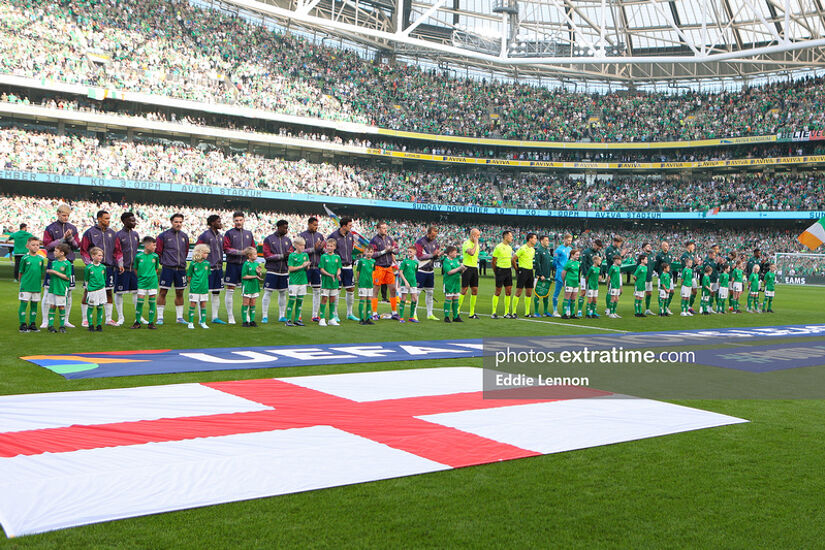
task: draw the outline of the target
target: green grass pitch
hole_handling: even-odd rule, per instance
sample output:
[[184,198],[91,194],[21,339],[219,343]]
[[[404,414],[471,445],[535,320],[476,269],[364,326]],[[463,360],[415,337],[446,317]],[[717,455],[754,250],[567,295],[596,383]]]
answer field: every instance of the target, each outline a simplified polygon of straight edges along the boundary
[[[697,547],[720,548],[771,547],[811,548],[823,546],[818,526],[823,524],[825,402],[816,400],[774,401],[680,401],[678,403],[749,419],[750,423],[482,466],[117,521],[10,540],[0,537],[0,548],[271,548],[281,546],[308,547],[553,547],[576,548],[613,547]],[[779,287],[774,305],[778,313],[634,319],[630,291],[621,296],[620,320],[492,320],[487,317],[459,325],[424,320],[418,325],[382,321],[372,328],[345,321],[341,327],[286,328],[277,323],[253,329],[224,326],[189,331],[184,325],[168,324],[155,331],[105,327],[101,335],[75,329],[66,334],[17,334],[16,291],[7,261],[0,264],[0,326],[4,351],[0,365],[0,394],[79,390],[187,382],[263,378],[373,370],[482,364],[480,359],[464,359],[230,371],[69,381],[18,358],[27,354],[163,348],[196,348],[298,344],[304,342],[362,342],[427,339],[597,333],[609,334],[598,328],[634,331],[796,324],[822,322],[822,288]],[[477,310],[489,314],[492,278],[483,278]],[[73,319],[79,326],[79,291],[75,292]],[[127,316],[132,316],[132,304],[127,300]]]

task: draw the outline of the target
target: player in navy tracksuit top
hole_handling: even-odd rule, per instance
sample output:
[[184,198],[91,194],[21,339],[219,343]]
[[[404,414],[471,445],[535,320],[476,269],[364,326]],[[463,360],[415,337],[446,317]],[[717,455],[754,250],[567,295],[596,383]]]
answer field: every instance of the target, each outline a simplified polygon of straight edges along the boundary
[[264,282],[264,294],[262,298],[262,323],[268,322],[268,315],[271,292],[278,290],[279,312],[279,322],[286,322],[286,314],[288,283],[288,270],[287,263],[288,257],[292,250],[292,243],[287,235],[289,223],[285,220],[279,220],[276,224],[276,232],[266,237],[263,241],[262,246],[265,262],[266,274]]
[[117,325],[122,325],[125,321],[123,310],[123,296],[128,293],[132,295],[133,305],[137,306],[137,275],[134,269],[134,260],[137,253],[141,251],[139,234],[134,230],[136,223],[135,215],[131,212],[126,212],[121,215],[122,229],[116,233],[116,239],[120,248],[121,254],[115,275],[115,291],[114,302],[118,317]]
[[210,264],[209,288],[211,295],[212,317],[212,322],[216,324],[225,324],[219,317],[220,292],[223,288],[223,276],[224,242],[223,235],[219,232],[222,227],[222,222],[219,215],[213,214],[207,218],[208,229],[199,236],[196,244],[205,244],[210,247],[210,251],[206,259]]
[[317,231],[318,225],[318,219],[314,217],[309,217],[307,224],[307,230],[299,234],[305,241],[305,251],[309,257],[310,265],[307,271],[308,280],[312,290],[312,320],[317,322],[319,319],[319,313],[321,282],[321,275],[319,267],[320,256],[324,252],[325,240],[323,235]]
[[[113,325],[112,317],[113,301],[112,292],[114,288],[115,271],[118,264],[118,260],[122,255],[115,231],[110,226],[110,214],[104,210],[99,210],[96,215],[97,224],[86,231],[83,236],[80,248],[80,253],[86,266],[92,263],[90,252],[92,248],[100,248],[103,252],[103,258],[102,262],[106,269],[105,287],[107,298],[107,302],[104,308],[107,325]],[[87,315],[86,294],[85,290],[81,308],[82,320],[86,322],[83,326],[88,326]]]
[[234,291],[236,286],[242,286],[242,269],[246,258],[242,251],[249,247],[256,248],[256,244],[253,234],[244,228],[245,217],[242,211],[233,212],[233,227],[225,232],[223,240],[223,248],[226,258],[226,268],[224,278],[224,282],[226,289],[224,299],[229,324],[235,324],[234,311]]
[[187,234],[182,231],[182,227],[184,216],[177,212],[170,217],[172,227],[158,235],[156,242],[156,253],[160,256],[161,272],[157,304],[158,308],[157,315],[157,324],[162,326],[167,292],[170,288],[175,287],[175,305],[177,322],[184,323],[183,314],[183,292],[186,286],[186,268],[190,242]]
[[[70,253],[66,255],[66,260],[73,263],[76,257],[74,252],[80,249],[79,231],[75,225],[71,224],[68,220],[72,210],[67,204],[61,204],[57,210],[57,220],[45,228],[43,239],[43,244],[47,252],[47,269],[51,269],[51,264],[55,260],[54,249],[60,244],[67,244],[71,249]],[[75,286],[74,270],[72,270],[69,287],[66,297],[66,327],[73,328],[69,320],[72,304],[72,291]],[[44,280],[44,296],[48,296],[50,274],[46,273]],[[48,323],[47,315],[43,315],[43,322],[40,328],[46,328]],[[49,305],[44,297],[43,306],[45,312]]]

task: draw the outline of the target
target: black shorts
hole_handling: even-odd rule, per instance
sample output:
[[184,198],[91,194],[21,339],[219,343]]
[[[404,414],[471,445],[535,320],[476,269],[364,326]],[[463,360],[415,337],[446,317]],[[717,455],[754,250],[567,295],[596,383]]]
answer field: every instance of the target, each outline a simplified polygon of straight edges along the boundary
[[517,289],[521,289],[525,288],[532,289],[534,286],[534,271],[531,269],[522,269],[524,268],[518,270],[517,275],[517,281],[516,285]]
[[507,287],[512,287],[512,268],[495,268],[495,284],[496,288]]
[[463,288],[472,287],[478,287],[479,281],[479,273],[477,267],[467,267],[465,271],[462,273],[461,280],[461,285]]

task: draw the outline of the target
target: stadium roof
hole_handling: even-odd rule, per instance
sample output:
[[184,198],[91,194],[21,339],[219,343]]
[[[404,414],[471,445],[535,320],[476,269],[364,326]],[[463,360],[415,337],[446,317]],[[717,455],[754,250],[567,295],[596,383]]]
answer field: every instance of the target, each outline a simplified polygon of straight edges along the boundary
[[283,22],[339,36],[403,57],[423,58],[443,66],[465,65],[526,77],[541,77],[640,83],[687,79],[736,78],[746,80],[766,74],[788,73],[825,67],[825,0],[263,0],[224,0],[226,4],[268,15]]

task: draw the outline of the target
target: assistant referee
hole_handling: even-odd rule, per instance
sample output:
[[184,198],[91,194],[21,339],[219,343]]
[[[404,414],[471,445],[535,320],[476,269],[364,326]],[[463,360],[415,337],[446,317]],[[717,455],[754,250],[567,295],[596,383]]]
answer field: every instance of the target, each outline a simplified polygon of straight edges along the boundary
[[461,310],[466,293],[469,287],[471,294],[470,298],[469,319],[475,319],[480,318],[475,313],[475,309],[477,298],[479,279],[479,272],[478,265],[480,249],[479,241],[480,239],[480,231],[476,228],[471,228],[469,238],[462,244],[462,263],[466,269],[462,274],[461,285],[461,293],[459,297],[459,310]]

